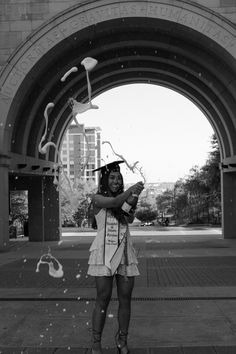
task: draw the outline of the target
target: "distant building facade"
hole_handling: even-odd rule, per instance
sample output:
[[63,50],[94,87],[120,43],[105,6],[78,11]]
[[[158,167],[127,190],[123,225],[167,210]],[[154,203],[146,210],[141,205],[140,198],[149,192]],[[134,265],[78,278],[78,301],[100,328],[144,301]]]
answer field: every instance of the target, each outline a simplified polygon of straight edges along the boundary
[[80,176],[84,180],[88,181],[92,181],[97,184],[98,174],[92,171],[101,166],[101,129],[98,127],[85,127],[83,123],[78,126],[76,125],[70,125],[64,137],[60,153],[63,166],[65,172],[68,176],[72,182]]

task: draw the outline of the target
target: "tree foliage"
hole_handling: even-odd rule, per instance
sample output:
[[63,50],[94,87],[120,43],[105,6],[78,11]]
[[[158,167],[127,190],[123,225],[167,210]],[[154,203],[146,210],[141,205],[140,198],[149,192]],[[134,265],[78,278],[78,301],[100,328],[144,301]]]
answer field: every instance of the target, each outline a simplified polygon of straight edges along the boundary
[[157,218],[157,213],[155,200],[150,194],[148,190],[147,189],[146,193],[142,194],[139,200],[139,201],[135,214],[136,218],[143,222],[147,222],[152,221]]
[[157,212],[155,210],[151,210],[151,208],[147,206],[148,207],[139,207],[136,212],[135,214],[136,218],[143,222],[147,222],[152,221],[157,218]]
[[18,190],[16,191],[11,191],[10,194],[10,218],[12,222],[16,220],[18,220],[22,223],[27,220],[28,216],[28,196],[27,191],[22,190]]
[[95,192],[96,188],[95,183],[91,181],[87,181],[80,179],[78,179],[73,183],[67,179],[63,179],[61,182],[61,213],[62,225],[68,226],[72,226],[72,225],[80,227],[84,220],[89,220],[89,208],[91,201],[91,195]]
[[157,197],[157,205],[158,211],[167,213],[168,210],[173,212],[175,221],[178,223],[188,222],[189,223],[220,223],[221,213],[221,201],[220,178],[220,171],[219,167],[220,159],[220,153],[219,148],[215,134],[213,134],[211,141],[211,150],[208,155],[208,158],[204,166],[201,167],[195,166],[191,169],[189,175],[183,179],[178,180],[175,184],[173,191],[166,191],[161,195]]

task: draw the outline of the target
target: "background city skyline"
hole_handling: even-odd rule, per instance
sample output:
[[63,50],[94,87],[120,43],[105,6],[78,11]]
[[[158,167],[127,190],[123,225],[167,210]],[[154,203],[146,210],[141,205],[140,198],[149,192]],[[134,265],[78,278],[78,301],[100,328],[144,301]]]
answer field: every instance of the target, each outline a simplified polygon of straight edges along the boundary
[[[182,95],[172,90],[157,85],[139,84],[132,84],[110,90],[93,99],[93,103],[99,106],[99,110],[91,110],[81,115],[77,115],[78,121],[86,126],[99,126],[101,130],[101,140],[110,142],[115,152],[125,158],[130,165],[138,161],[148,183],[167,181],[174,182],[188,174],[193,165],[203,166],[211,148],[210,142],[213,130],[208,120],[196,105]],[[102,144],[102,164],[110,162],[119,158],[113,153],[110,144]],[[142,179],[139,173],[133,173],[122,164],[122,171],[126,184]]]

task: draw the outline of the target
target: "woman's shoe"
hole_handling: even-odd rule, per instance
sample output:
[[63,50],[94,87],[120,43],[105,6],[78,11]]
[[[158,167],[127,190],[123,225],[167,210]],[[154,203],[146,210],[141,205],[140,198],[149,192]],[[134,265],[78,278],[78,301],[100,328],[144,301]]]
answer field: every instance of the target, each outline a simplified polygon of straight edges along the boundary
[[119,330],[116,335],[115,337],[117,349],[117,353],[120,354],[130,354],[130,352],[127,346],[127,337],[128,333],[125,333]]
[[104,354],[102,353],[101,340],[101,333],[94,330],[93,331],[93,335],[92,342],[93,340],[92,349],[92,354]]
[[92,350],[91,349],[92,354],[103,354],[102,352],[101,343],[97,342],[95,343],[93,343]]

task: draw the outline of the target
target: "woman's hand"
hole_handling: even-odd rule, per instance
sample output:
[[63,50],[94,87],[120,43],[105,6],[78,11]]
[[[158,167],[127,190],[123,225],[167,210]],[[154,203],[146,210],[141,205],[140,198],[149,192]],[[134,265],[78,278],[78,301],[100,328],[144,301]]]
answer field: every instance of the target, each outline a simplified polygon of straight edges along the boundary
[[142,191],[144,189],[144,185],[142,181],[140,181],[138,182],[131,187],[131,192],[132,194],[136,194],[139,195]]

